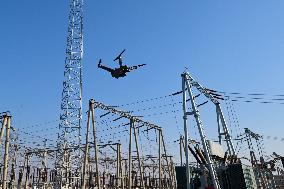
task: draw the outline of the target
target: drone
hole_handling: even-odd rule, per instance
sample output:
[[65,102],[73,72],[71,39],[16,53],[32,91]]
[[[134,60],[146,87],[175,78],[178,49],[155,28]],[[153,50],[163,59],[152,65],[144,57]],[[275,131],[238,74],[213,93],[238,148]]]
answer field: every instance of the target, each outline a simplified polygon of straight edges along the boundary
[[127,73],[133,70],[138,69],[138,68],[146,65],[147,64],[143,64],[129,67],[127,65],[123,65],[122,56],[122,55],[125,51],[125,49],[112,61],[118,61],[119,67],[117,68],[110,68],[103,65],[102,64],[102,59],[99,60],[98,67],[111,73],[112,77],[113,77],[117,79],[123,77],[125,77]]

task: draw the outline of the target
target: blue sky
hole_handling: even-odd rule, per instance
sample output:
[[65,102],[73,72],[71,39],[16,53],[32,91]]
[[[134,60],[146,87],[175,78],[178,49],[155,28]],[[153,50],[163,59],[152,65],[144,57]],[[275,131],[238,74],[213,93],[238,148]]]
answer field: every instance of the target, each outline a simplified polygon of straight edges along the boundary
[[[181,88],[181,74],[185,67],[189,68],[190,73],[205,86],[221,91],[251,93],[284,94],[283,80],[284,42],[284,24],[283,1],[245,0],[232,1],[218,0],[193,0],[189,1],[151,0],[136,1],[130,0],[85,0],[83,83],[84,107],[87,107],[88,99],[92,97],[108,104],[123,104],[134,101],[169,94]],[[1,71],[0,78],[2,82],[0,97],[0,111],[10,110],[13,116],[14,124],[21,128],[59,118],[66,43],[68,6],[68,0],[59,0],[40,1],[36,0],[22,1],[11,0],[2,2],[0,7],[1,27],[0,33],[1,39],[0,51],[1,55]],[[270,152],[276,150],[284,155],[283,144],[278,138],[283,138],[283,115],[284,105],[277,104],[235,103],[235,105],[241,127],[247,127],[267,136],[277,136],[277,140],[266,140]],[[97,69],[96,65],[100,57],[107,66],[117,66],[112,60],[123,48],[127,49],[125,53],[125,63],[131,65],[147,63],[147,66],[130,74],[125,78],[118,80],[112,78],[107,73]],[[151,121],[166,124],[162,126],[171,132],[176,132],[176,127],[171,127],[163,121],[171,118],[159,118],[155,119],[147,118]],[[203,116],[211,117],[205,108]],[[169,140],[173,140],[174,136],[169,135]],[[209,127],[209,132],[215,130]]]

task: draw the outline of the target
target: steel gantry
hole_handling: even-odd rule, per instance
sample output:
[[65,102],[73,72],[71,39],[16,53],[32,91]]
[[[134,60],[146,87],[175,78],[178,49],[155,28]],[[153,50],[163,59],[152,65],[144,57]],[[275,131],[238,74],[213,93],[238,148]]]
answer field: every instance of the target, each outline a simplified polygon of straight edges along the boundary
[[81,156],[79,148],[74,148],[76,149],[71,151],[67,150],[71,147],[78,147],[80,146],[81,135],[80,132],[82,121],[82,69],[83,47],[83,0],[70,0],[70,9],[68,19],[68,31],[66,52],[64,76],[63,89],[62,93],[61,106],[60,122],[59,127],[60,131],[58,138],[58,149],[56,166],[58,170],[63,174],[60,175],[65,175],[64,177],[58,178],[58,183],[61,188],[68,179],[69,172],[80,172],[80,163],[82,162],[77,160],[82,158]]
[[[158,179],[157,177],[158,182],[157,187],[160,188],[165,188],[163,185],[165,184],[164,177],[167,171],[169,178],[169,188],[173,189],[176,188],[176,182],[174,177],[173,166],[172,162],[171,157],[167,155],[167,152],[164,139],[163,132],[161,127],[151,123],[143,120],[137,116],[133,116],[127,112],[117,109],[112,106],[109,106],[91,99],[90,102],[90,107],[92,112],[97,108],[98,108],[119,116],[116,120],[121,118],[125,118],[129,120],[129,124],[124,125],[129,125],[129,133],[128,160],[127,158],[128,164],[124,164],[128,167],[128,171],[126,175],[127,182],[123,183],[123,178],[118,178],[122,180],[122,186],[130,189],[138,186],[133,186],[133,162],[136,160],[138,163],[138,168],[140,179],[138,183],[140,188],[147,188],[145,185],[145,180],[144,178],[145,172],[143,164],[143,159],[139,147],[138,140],[138,136],[137,129],[145,126],[147,129],[143,131],[153,130],[151,129],[158,131],[158,159],[158,166],[157,164],[158,172]],[[132,136],[134,136],[135,148],[136,155],[134,159],[132,153],[133,149],[132,142]],[[166,166],[162,166],[162,161],[163,157],[166,162]],[[138,124],[142,124],[139,127]],[[105,115],[109,113],[103,114]],[[163,155],[162,150],[164,153]],[[87,128],[88,130],[88,125]],[[87,134],[86,137],[87,139]]]
[[[224,141],[226,141],[228,151],[231,156],[236,156],[235,151],[230,134],[229,133],[228,129],[219,101],[218,102],[219,97],[215,95],[211,90],[205,88],[195,80],[190,75],[186,70],[182,75],[182,82],[183,104],[184,131],[185,139],[185,146],[188,146],[188,131],[187,120],[188,116],[193,115],[195,119],[199,132],[205,156],[207,163],[207,165],[214,188],[220,189],[220,186],[217,175],[210,153],[209,148],[200,115],[198,108],[201,105],[197,105],[195,101],[195,96],[193,96],[192,89],[194,87],[202,94],[212,102],[215,104],[216,108],[218,128],[219,140],[220,145],[222,141],[222,136],[224,136]],[[189,152],[188,148],[185,148],[186,163],[187,185],[187,189],[191,188],[190,187],[190,172],[188,160]],[[191,112],[188,111],[187,102],[190,101],[191,105]],[[201,104],[202,105],[209,101]]]

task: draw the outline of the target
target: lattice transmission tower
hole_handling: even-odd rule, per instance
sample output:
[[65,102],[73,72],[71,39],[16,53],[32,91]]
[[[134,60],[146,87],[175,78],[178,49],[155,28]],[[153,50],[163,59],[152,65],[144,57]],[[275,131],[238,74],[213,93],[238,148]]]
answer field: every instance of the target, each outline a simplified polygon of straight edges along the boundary
[[[61,109],[59,129],[58,140],[57,168],[60,170],[61,175],[74,175],[78,176],[78,174],[72,174],[75,173],[80,173],[80,164],[75,162],[80,162],[81,155],[80,154],[80,143],[81,137],[80,133],[82,121],[82,69],[83,47],[83,0],[70,0],[70,10],[68,18],[68,29],[66,53],[65,64],[63,87],[61,103]],[[69,176],[62,176],[61,183],[68,179]]]

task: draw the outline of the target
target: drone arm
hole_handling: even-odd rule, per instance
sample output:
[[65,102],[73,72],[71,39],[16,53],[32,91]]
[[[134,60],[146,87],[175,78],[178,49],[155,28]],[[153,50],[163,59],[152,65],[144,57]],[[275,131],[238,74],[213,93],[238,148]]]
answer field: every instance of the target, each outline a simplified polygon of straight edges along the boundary
[[122,58],[121,57],[117,60],[119,60],[119,66],[122,67]]
[[98,68],[100,68],[109,72],[113,72],[114,70],[111,68],[104,66],[100,64],[99,63]]
[[138,69],[138,67],[136,66],[131,66],[133,67],[128,67],[129,72],[130,71]]
[[128,67],[128,69],[129,71],[137,69],[140,67],[145,66],[147,64],[142,64],[140,65]]

